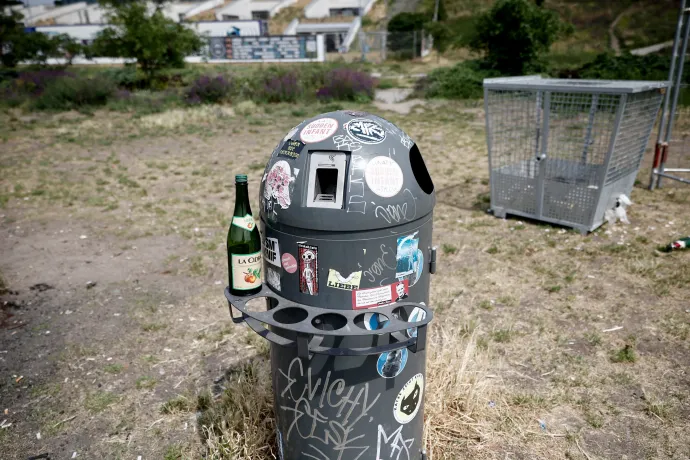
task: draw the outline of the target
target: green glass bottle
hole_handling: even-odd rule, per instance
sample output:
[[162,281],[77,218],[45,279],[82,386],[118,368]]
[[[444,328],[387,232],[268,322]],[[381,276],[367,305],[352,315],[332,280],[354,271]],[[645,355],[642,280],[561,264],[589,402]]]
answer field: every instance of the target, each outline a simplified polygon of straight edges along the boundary
[[252,216],[248,195],[247,174],[236,175],[236,199],[235,208],[231,224],[228,232],[227,245],[229,272],[229,285],[231,294],[240,296],[255,294],[261,290],[262,282],[262,259],[260,235]]

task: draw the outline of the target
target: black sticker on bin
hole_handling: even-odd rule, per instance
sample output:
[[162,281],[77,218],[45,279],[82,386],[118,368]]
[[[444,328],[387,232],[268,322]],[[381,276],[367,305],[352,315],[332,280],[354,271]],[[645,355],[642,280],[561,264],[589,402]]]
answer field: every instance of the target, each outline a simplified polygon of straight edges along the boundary
[[305,143],[299,140],[288,139],[283,145],[277,155],[295,159],[299,157],[301,152],[305,145]]

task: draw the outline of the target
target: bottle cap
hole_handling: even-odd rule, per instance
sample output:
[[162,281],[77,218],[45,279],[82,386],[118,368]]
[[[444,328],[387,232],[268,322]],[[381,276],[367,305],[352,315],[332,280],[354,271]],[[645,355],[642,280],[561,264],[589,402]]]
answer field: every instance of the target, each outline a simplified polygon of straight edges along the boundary
[[237,183],[246,183],[247,181],[247,175],[245,174],[239,174],[235,176],[236,182]]

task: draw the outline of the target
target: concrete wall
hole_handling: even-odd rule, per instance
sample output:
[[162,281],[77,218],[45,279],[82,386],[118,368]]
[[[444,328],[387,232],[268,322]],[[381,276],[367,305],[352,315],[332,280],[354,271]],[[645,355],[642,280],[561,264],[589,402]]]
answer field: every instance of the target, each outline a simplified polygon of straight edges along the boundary
[[245,20],[251,20],[251,13],[249,8],[249,4],[252,0],[236,0],[225,7],[216,11],[216,19],[219,21],[223,20],[224,15],[232,16],[236,16],[240,19]]
[[[295,49],[294,43],[295,39],[304,39],[304,37],[248,37],[248,40],[256,42],[256,46],[237,46],[233,44],[233,59],[213,59],[208,56],[190,56],[184,59],[189,63],[242,63],[265,62],[325,62],[325,48],[323,35],[317,35],[311,44],[307,44],[306,48],[308,52],[316,51],[307,58],[282,57],[278,58],[267,58],[266,55],[275,55],[274,52],[276,45],[272,42],[268,44],[262,42],[269,40],[284,40],[293,44],[288,43],[288,47]],[[136,62],[132,59],[112,58],[96,58],[89,60],[82,57],[76,57],[73,61],[74,64],[98,64],[105,65],[131,63]],[[66,59],[49,59],[47,63],[53,65],[66,63]],[[224,39],[234,42],[240,39],[237,37]],[[240,51],[241,56],[234,56],[236,50]],[[97,27],[95,26],[83,26],[86,27]],[[246,53],[249,49],[250,53]]]
[[363,8],[363,15],[366,15],[370,11],[376,0],[313,0],[304,10],[304,14],[306,18],[319,18],[330,17],[330,9],[353,8],[358,9]]
[[[227,36],[229,32],[233,32],[233,27],[239,28],[241,36],[253,36],[260,35],[261,31],[261,26],[259,21],[226,21],[222,22],[204,22],[186,23],[187,26],[193,28],[199,33],[206,36]],[[92,40],[96,37],[97,33],[108,26],[104,24],[96,24],[94,25],[65,25],[43,26],[36,27],[36,31],[48,34],[66,34],[78,40]]]
[[236,16],[241,20],[251,20],[253,11],[268,11],[270,17],[272,17],[284,8],[293,4],[298,0],[237,0],[223,8],[216,11],[216,17],[219,21],[223,19],[223,15]]
[[241,20],[235,21],[198,22],[186,23],[186,25],[195,29],[198,33],[209,36],[227,36],[232,33],[234,27],[240,30],[240,36],[254,36],[261,35],[262,31],[261,22],[257,20],[249,20],[245,21]]
[[[73,4],[49,9],[29,18],[29,21],[32,25],[39,21],[47,21],[54,20],[58,22],[62,20],[75,21],[74,17],[78,18],[78,12],[87,8],[87,4],[84,2],[79,2]],[[68,23],[74,23],[73,21]]]
[[217,7],[223,5],[224,0],[210,0],[203,2],[185,12],[185,17],[188,18]]

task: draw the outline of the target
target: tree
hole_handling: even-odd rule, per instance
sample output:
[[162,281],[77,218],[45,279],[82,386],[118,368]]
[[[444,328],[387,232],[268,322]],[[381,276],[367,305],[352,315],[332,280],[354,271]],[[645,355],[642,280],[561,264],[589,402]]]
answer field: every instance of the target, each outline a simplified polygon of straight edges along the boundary
[[428,15],[423,13],[414,13],[404,12],[396,15],[391,18],[387,27],[388,33],[388,45],[391,51],[397,52],[400,58],[411,58],[420,55],[422,41],[420,36],[425,24],[432,18]]
[[14,68],[19,62],[26,61],[36,64],[45,65],[48,59],[53,57],[57,58],[66,57],[70,65],[74,56],[82,53],[83,47],[77,41],[65,34],[51,36],[38,32],[27,32],[23,27],[21,14],[10,8],[15,5],[14,0],[0,0],[0,62],[4,67]]
[[530,0],[498,0],[490,10],[479,18],[477,23],[476,34],[470,45],[474,50],[485,52],[485,61],[493,68],[506,75],[518,75],[541,70],[543,66],[542,57],[559,37],[571,31],[571,26],[564,24],[555,12],[539,7]]
[[450,26],[445,22],[435,22],[433,21],[425,24],[425,31],[428,31],[433,38],[433,48],[440,53],[444,53],[450,46],[452,42],[454,34]]
[[20,59],[17,48],[17,43],[23,38],[24,32],[21,22],[23,15],[11,8],[22,4],[17,0],[0,0],[0,62],[3,66],[12,68],[16,66]]
[[157,72],[165,68],[182,68],[185,63],[184,58],[200,50],[204,43],[196,32],[164,16],[161,3],[157,3],[155,9],[151,13],[145,1],[137,0],[130,2],[117,2],[106,5],[110,10],[109,21],[112,25],[101,31],[94,41],[92,52],[96,56],[134,58],[150,82]]

